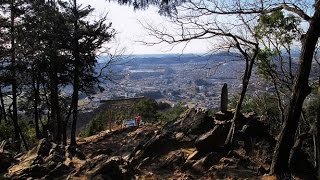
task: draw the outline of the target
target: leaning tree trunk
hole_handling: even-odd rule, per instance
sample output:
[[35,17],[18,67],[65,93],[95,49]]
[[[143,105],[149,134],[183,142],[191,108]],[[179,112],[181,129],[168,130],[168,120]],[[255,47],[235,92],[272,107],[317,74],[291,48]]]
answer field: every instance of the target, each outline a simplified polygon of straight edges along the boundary
[[238,100],[234,115],[232,121],[231,127],[228,133],[228,135],[226,139],[225,144],[227,146],[231,145],[233,141],[233,136],[235,131],[236,125],[236,120],[240,113],[241,107],[246,94],[247,88],[249,84],[253,66],[255,58],[256,58],[256,53],[253,58],[252,56],[250,59],[246,58],[246,65],[244,75],[242,80],[242,84],[243,84],[239,100]]
[[228,133],[228,135],[225,142],[225,145],[229,146],[233,141],[233,136],[235,131],[236,125],[236,120],[239,115],[242,112],[240,112],[243,101],[244,100],[248,85],[249,80],[247,77],[246,80],[243,80],[243,85],[241,93],[238,101],[236,107],[234,115],[232,121],[231,127]]
[[320,13],[317,9],[314,16],[310,21],[310,25],[308,30],[303,41],[300,58],[300,65],[296,76],[295,81],[287,114],[284,123],[283,123],[281,132],[275,149],[270,171],[270,174],[280,175],[289,173],[289,159],[291,148],[293,147],[294,143],[295,134],[299,123],[299,118],[301,114],[302,110],[303,103],[306,97],[311,91],[311,89],[308,84],[308,81],[313,59],[314,52],[317,44],[320,33]]

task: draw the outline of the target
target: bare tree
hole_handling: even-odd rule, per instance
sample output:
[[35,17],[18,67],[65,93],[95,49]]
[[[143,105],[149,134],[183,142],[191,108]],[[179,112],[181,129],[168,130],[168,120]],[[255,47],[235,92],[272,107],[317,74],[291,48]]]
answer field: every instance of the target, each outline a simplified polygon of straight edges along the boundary
[[211,47],[212,51],[216,52],[217,48],[220,51],[237,52],[240,56],[238,57],[245,61],[244,73],[242,79],[242,88],[228,136],[225,142],[226,145],[230,145],[232,142],[234,132],[236,124],[236,120],[240,113],[242,103],[244,99],[249,83],[253,66],[259,50],[259,44],[253,28],[256,21],[258,10],[254,8],[250,11],[245,10],[247,6],[251,6],[248,2],[234,1],[229,3],[225,3],[206,1],[187,1],[187,2],[178,7],[176,14],[171,14],[171,18],[169,22],[175,25],[176,32],[170,32],[163,27],[155,26],[151,24],[144,24],[144,27],[148,30],[149,34],[158,40],[154,42],[146,42],[147,45],[154,45],[162,43],[167,43],[174,46],[180,43],[185,43],[186,46],[191,40],[202,39],[212,40],[216,47]]

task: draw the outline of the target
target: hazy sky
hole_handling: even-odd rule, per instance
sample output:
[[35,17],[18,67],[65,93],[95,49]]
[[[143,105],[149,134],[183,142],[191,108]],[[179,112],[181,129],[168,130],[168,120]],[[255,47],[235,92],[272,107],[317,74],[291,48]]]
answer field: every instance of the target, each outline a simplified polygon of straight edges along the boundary
[[137,41],[144,41],[149,42],[153,40],[146,32],[142,26],[138,21],[145,22],[149,22],[155,25],[161,25],[165,24],[170,30],[170,24],[166,24],[166,17],[163,17],[158,14],[158,9],[155,7],[151,7],[144,11],[134,11],[133,7],[125,6],[121,6],[116,3],[105,0],[79,0],[78,3],[80,4],[87,5],[88,3],[95,8],[95,13],[89,18],[93,20],[107,14],[108,21],[112,22],[113,26],[118,33],[116,36],[116,40],[112,43],[109,43],[108,46],[119,49],[124,47],[126,50],[126,54],[151,54],[174,53],[182,53],[182,49],[184,53],[204,53],[207,51],[207,47],[208,43],[200,40],[192,42],[183,50],[184,45],[182,44],[178,46],[173,48],[165,44],[154,46],[146,46]]

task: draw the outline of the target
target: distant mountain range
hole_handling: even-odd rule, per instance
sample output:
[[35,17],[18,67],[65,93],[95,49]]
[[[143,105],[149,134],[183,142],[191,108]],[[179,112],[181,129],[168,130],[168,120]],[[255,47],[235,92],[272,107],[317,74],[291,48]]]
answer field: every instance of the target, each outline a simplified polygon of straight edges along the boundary
[[183,54],[179,55],[179,54],[158,55],[151,55],[145,56],[141,55],[135,56],[132,57],[132,61],[135,63],[144,64],[169,64],[190,63],[195,63],[199,62],[216,61],[231,60],[239,59],[239,55],[234,53],[216,53],[218,54],[207,55],[187,54]]
[[[209,54],[204,55],[198,54],[158,54],[138,55],[125,56],[122,58],[129,62],[125,64],[127,65],[144,64],[170,64],[189,63],[206,62],[211,61],[215,61],[236,60],[240,60],[240,55],[235,53],[219,53],[215,54]],[[102,64],[98,65],[102,67],[103,62],[101,62],[101,59],[109,59],[105,57],[103,57],[99,59]]]

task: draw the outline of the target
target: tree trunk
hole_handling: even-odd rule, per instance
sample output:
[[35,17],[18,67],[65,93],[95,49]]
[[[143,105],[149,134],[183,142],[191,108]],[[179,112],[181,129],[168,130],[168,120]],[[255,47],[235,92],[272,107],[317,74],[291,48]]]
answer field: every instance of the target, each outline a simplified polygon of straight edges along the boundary
[[78,115],[78,101],[79,95],[78,97],[79,86],[79,82],[78,78],[76,78],[74,79],[74,83],[73,100],[73,111],[72,115],[73,113],[73,118],[71,132],[71,145],[73,146],[77,144],[76,141],[76,127]]
[[318,100],[318,110],[316,122],[316,139],[315,137],[316,141],[315,145],[316,153],[316,164],[318,179],[320,178],[320,78],[319,76],[318,93],[317,92]]
[[76,145],[76,127],[78,115],[78,109],[79,89],[79,71],[80,55],[78,47],[79,47],[78,35],[79,25],[78,27],[78,22],[79,16],[78,18],[77,1],[75,0],[73,0],[74,4],[73,5],[73,12],[75,17],[74,20],[74,32],[73,47],[74,67],[73,91],[72,100],[73,114],[73,118],[71,132],[71,145]]
[[233,141],[233,136],[235,131],[236,125],[236,120],[240,113],[241,107],[246,94],[247,88],[249,84],[250,79],[255,58],[256,58],[256,53],[252,58],[248,59],[246,59],[246,64],[244,76],[242,80],[242,84],[243,84],[239,100],[238,101],[232,121],[231,127],[228,133],[228,135],[226,139],[225,144],[227,146],[231,145]]
[[[59,111],[59,98],[58,81],[57,72],[53,71],[51,77],[51,81],[50,94],[51,92],[50,100],[51,108],[50,121],[49,128],[52,128],[51,131],[53,134],[53,138],[56,143],[60,144],[62,139],[61,136],[62,135],[61,130],[61,121]],[[55,68],[53,65],[51,68]]]
[[3,118],[6,124],[7,122],[7,116],[4,102],[3,98],[2,87],[0,87],[0,99],[1,107],[2,117],[0,118],[4,117]]
[[66,146],[67,144],[67,123],[68,122],[64,121],[62,123],[62,132],[63,130],[62,135],[62,144]]
[[1,105],[0,106],[0,125],[3,119],[3,113]]
[[18,127],[19,133],[21,137],[23,143],[26,151],[28,151],[29,150],[28,145],[26,141],[22,131],[20,127]]
[[35,127],[36,135],[37,139],[40,139],[41,138],[39,126],[39,113],[38,109],[39,99],[39,87],[40,89],[39,78],[41,77],[34,75],[33,79],[34,83],[33,81],[34,95],[34,113]]
[[[246,80],[246,83],[243,83],[243,85],[239,100],[238,100],[235,111],[232,121],[231,127],[228,133],[227,140],[226,138],[225,145],[227,145],[228,146],[232,144],[233,140],[233,136],[235,131],[236,125],[236,120],[239,115],[242,112],[240,112],[243,101],[245,97],[246,92],[248,85],[247,81],[248,82],[250,82]],[[244,80],[243,82],[245,82]]]
[[285,111],[284,111],[285,109],[283,104],[282,103],[281,94],[280,96],[280,91],[276,82],[275,78],[271,72],[269,72],[269,76],[271,77],[275,90],[275,91],[277,98],[277,102],[278,108],[281,114],[280,113],[281,123],[285,122],[284,121],[285,115]]
[[10,8],[11,12],[11,28],[10,32],[11,36],[11,58],[12,78],[12,108],[13,106],[12,119],[13,123],[15,132],[15,145],[18,150],[20,149],[20,142],[19,127],[18,123],[17,106],[17,90],[16,63],[16,59],[15,34],[15,0],[11,0]]
[[73,96],[72,99],[69,110],[68,109],[68,113],[64,121],[63,122],[63,145],[67,145],[67,128],[69,120],[70,117],[73,109]]
[[279,139],[275,148],[274,154],[271,165],[270,174],[280,175],[289,173],[289,161],[290,151],[294,144],[294,140],[302,110],[302,106],[305,99],[307,95],[311,92],[311,88],[309,87],[308,82],[310,72],[315,49],[320,33],[320,15],[317,9],[312,20],[310,20],[310,25],[308,30],[303,41],[300,58],[300,65],[296,75],[295,82],[292,93],[287,115],[284,122],[282,126],[282,130],[280,134]]
[[62,143],[62,131],[63,133],[62,124],[62,120],[60,111],[59,96],[59,90],[58,85],[57,83],[56,90],[56,95],[55,100],[57,109],[56,110],[57,126],[57,143],[60,144]]

